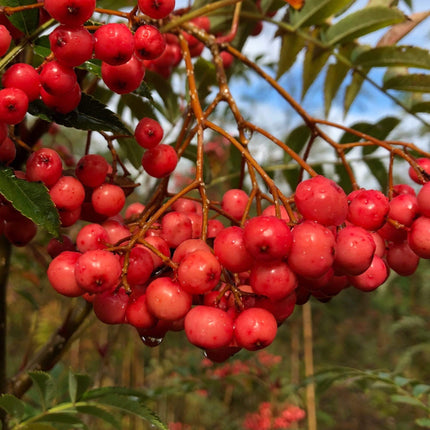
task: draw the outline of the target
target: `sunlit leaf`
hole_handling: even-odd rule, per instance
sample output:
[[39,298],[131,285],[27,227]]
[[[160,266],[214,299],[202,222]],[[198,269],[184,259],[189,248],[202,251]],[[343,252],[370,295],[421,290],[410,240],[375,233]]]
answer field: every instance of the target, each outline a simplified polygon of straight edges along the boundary
[[281,36],[281,46],[279,56],[278,68],[277,73],[277,79],[279,79],[284,73],[290,69],[295,62],[297,58],[298,53],[304,48],[305,44],[305,40],[301,36],[294,32],[284,32]]
[[363,84],[368,71],[366,70],[361,74],[357,72],[353,73],[352,78],[350,83],[347,87],[345,91],[344,102],[344,115],[347,114],[352,104],[358,95]]
[[334,45],[342,42],[351,41],[363,35],[368,34],[385,27],[404,21],[405,17],[403,13],[396,9],[381,7],[368,7],[354,12],[337,22],[326,31],[324,38],[327,44]]
[[30,182],[16,177],[12,169],[0,169],[0,192],[18,211],[38,225],[45,229],[50,234],[54,236],[59,236],[60,221],[59,216],[54,204],[51,199],[48,190],[42,183]]
[[384,89],[390,89],[402,91],[413,92],[419,92],[426,93],[430,92],[430,75],[426,74],[408,74],[406,75],[400,74],[396,76],[392,76],[388,79],[384,79],[383,85]]
[[43,422],[57,424],[61,425],[64,424],[75,426],[78,426],[82,428],[84,424],[82,420],[76,416],[76,411],[72,411],[68,412],[63,412],[47,413],[35,419],[35,422]]
[[357,65],[368,68],[375,67],[410,67],[430,69],[430,53],[428,50],[411,46],[386,46],[382,47],[376,47],[360,53],[358,56],[352,58],[354,65]]
[[331,106],[332,102],[336,95],[350,68],[342,62],[338,61],[337,62],[329,65],[326,76],[324,84],[324,94],[325,116],[327,117],[329,113]]
[[303,7],[300,11],[293,11],[291,14],[291,24],[296,28],[310,26],[310,25],[322,23],[326,19],[342,9],[349,4],[351,0],[306,0]]
[[410,109],[412,113],[430,113],[430,102],[426,102],[422,101],[421,102],[417,102],[412,105]]

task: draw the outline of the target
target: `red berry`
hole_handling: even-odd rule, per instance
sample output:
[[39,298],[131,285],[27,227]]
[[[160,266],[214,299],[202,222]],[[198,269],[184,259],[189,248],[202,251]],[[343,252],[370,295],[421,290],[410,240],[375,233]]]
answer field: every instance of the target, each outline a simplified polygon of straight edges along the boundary
[[109,23],[98,28],[94,34],[95,41],[94,52],[96,58],[110,65],[117,66],[128,62],[132,57],[134,50],[134,36],[126,25],[122,23]]
[[244,214],[247,205],[249,200],[249,197],[246,192],[240,189],[229,189],[223,196],[221,204],[222,209],[235,220],[241,220]]
[[40,95],[42,100],[47,107],[52,109],[62,114],[66,114],[71,112],[77,108],[80,102],[81,98],[81,90],[80,86],[77,82],[72,90],[68,93],[66,98],[64,95],[56,96],[49,94],[42,86],[40,89]]
[[141,245],[139,245],[132,248],[129,255],[128,259],[127,280],[130,286],[141,285],[145,284],[150,277],[154,267],[153,259],[150,253],[146,248]]
[[175,6],[175,0],[138,0],[138,5],[140,10],[151,18],[156,19],[162,19],[168,16],[173,10]]
[[108,291],[95,295],[93,302],[92,300],[94,313],[99,320],[106,324],[121,324],[126,322],[126,312],[130,299],[124,288],[122,287],[117,291]]
[[418,193],[416,201],[417,201],[418,206],[418,210],[421,215],[428,217],[430,217],[430,182],[429,182],[425,184],[424,184]]
[[3,233],[8,240],[15,246],[22,247],[26,245],[33,239],[37,232],[37,227],[35,223],[30,219],[20,214],[15,219],[10,220],[5,223]]
[[52,260],[48,267],[47,272],[48,279],[53,288],[59,293],[68,297],[76,297],[80,296],[85,292],[77,283],[75,276],[75,266],[78,259],[82,254],[78,252],[68,251],[64,251]]
[[166,46],[166,42],[163,36],[159,30],[155,27],[149,24],[145,24],[137,28],[135,33],[134,38],[135,53],[137,57],[143,60],[152,60],[157,58],[161,56],[164,51]]
[[42,181],[48,188],[54,185],[62,175],[62,162],[60,157],[57,152],[49,148],[42,148],[31,154],[26,163],[26,176],[29,181]]
[[113,216],[118,214],[124,206],[126,197],[124,191],[120,186],[107,183],[105,183],[94,189],[91,199],[92,204],[95,211],[100,214],[108,216]]
[[163,137],[164,132],[159,122],[151,118],[144,117],[140,120],[135,130],[135,137],[137,142],[140,146],[144,148],[149,149],[153,148],[159,144]]
[[44,90],[51,95],[56,96],[63,96],[71,92],[77,83],[77,77],[75,71],[70,67],[64,65],[56,61],[52,61],[45,64],[40,73],[40,81]]
[[102,62],[101,71],[103,80],[107,87],[118,94],[124,94],[129,93],[135,90],[140,86],[145,74],[145,69],[142,62],[134,56],[127,62],[120,65],[111,65],[105,62]]
[[411,249],[420,257],[426,259],[430,259],[430,217],[420,216],[413,222],[408,233],[408,242]]
[[107,243],[109,243],[109,237],[106,230],[99,224],[95,223],[91,223],[93,224],[88,224],[81,228],[77,235],[76,240],[76,246],[79,251],[83,253],[90,250],[100,249],[104,249],[107,247]]
[[214,307],[201,305],[193,308],[186,315],[184,324],[185,332],[189,342],[201,348],[209,349],[225,347],[229,345],[233,338],[233,320],[229,314],[222,310]]
[[101,185],[105,182],[109,167],[108,163],[104,157],[98,154],[87,154],[81,158],[78,162],[76,166],[75,172],[77,177],[82,183],[84,185],[88,187],[95,188]]
[[8,68],[2,77],[2,85],[6,88],[18,88],[25,92],[30,102],[40,97],[40,77],[36,70],[30,64],[22,63],[16,63]]
[[75,246],[73,242],[69,236],[63,234],[62,236],[61,234],[61,239],[54,238],[50,239],[46,249],[51,258],[54,258],[60,254],[64,251],[75,251]]
[[52,200],[57,208],[66,210],[71,211],[79,208],[82,204],[85,198],[85,190],[81,182],[77,179],[71,176],[62,176],[52,187],[49,192]]
[[137,217],[142,214],[145,209],[145,205],[139,202],[135,202],[128,205],[125,211],[125,219]]
[[65,25],[60,25],[52,31],[53,32],[49,35],[50,47],[58,62],[68,67],[76,67],[91,59],[93,54],[94,44],[94,39],[92,34],[82,26],[78,27]]
[[402,276],[409,276],[413,274],[416,270],[419,264],[420,257],[411,249],[407,241],[400,243],[394,243],[390,244],[387,250],[386,257],[387,263],[391,269],[392,269],[397,273]]
[[8,30],[4,25],[0,25],[0,56],[4,56],[7,52],[9,50],[10,44],[12,40],[12,36]]
[[188,239],[192,239],[192,226],[190,218],[186,215],[180,212],[170,212],[165,215],[162,219],[161,224],[161,235],[166,241],[170,248],[176,248],[179,244]]
[[192,238],[194,239],[189,239],[182,242],[177,246],[174,252],[172,257],[172,261],[176,263],[181,263],[184,258],[189,254],[195,251],[199,250],[203,250],[211,253],[211,249],[207,243],[200,239],[196,239]]
[[241,312],[234,322],[234,337],[238,346],[253,351],[264,348],[271,344],[276,336],[277,330],[277,323],[275,318],[271,312],[261,308],[250,308]]
[[157,178],[161,178],[165,177],[169,175],[174,171],[176,167],[178,162],[178,158],[177,154],[175,150],[172,146],[165,144],[159,144],[153,148],[146,151],[142,158],[142,165],[146,172],[151,176]]
[[15,161],[16,153],[16,147],[14,142],[8,137],[7,137],[2,141],[0,143],[0,162],[6,165],[9,165],[14,159]]
[[385,262],[379,257],[375,255],[373,259],[371,264],[367,270],[361,274],[356,276],[349,276],[348,278],[351,284],[356,288],[364,292],[373,291],[385,282],[389,274],[389,270]]
[[151,282],[148,286],[146,291],[147,303],[148,308],[153,315],[159,319],[172,321],[177,320],[185,316],[190,309],[192,304],[192,296],[181,288],[178,283],[174,282],[168,277],[160,277]]
[[147,303],[147,298],[146,294],[143,294],[138,297],[130,301],[126,309],[126,319],[128,323],[139,329],[147,329],[155,326],[157,322],[156,317],[149,311]]
[[297,186],[294,198],[297,209],[303,216],[306,219],[319,222],[319,223],[327,226],[334,225],[340,225],[345,221],[348,210],[347,196],[340,186],[338,186],[334,181],[319,175],[302,182]]
[[51,16],[53,18],[60,22],[60,23],[76,27],[84,24],[93,14],[96,4],[96,0],[45,0],[44,5],[45,9]]
[[17,124],[23,120],[28,110],[29,100],[26,93],[22,90],[18,88],[5,88],[0,90],[0,122],[3,122],[7,124]]
[[[427,175],[430,175],[430,158],[419,158],[415,160],[417,163],[421,168]],[[418,175],[415,169],[411,166],[408,171],[410,178],[415,182],[419,184],[422,184],[426,181],[419,179]],[[426,177],[423,179],[427,179]]]
[[[164,239],[159,236],[149,236],[145,238],[146,243],[147,242],[155,248],[162,254],[167,257],[170,257],[170,249],[167,243]],[[162,258],[154,253],[153,251],[148,249],[153,261],[154,268],[158,268],[162,266],[163,262]]]
[[98,249],[96,250],[89,250],[81,255],[76,262],[75,269],[75,275],[78,285],[87,292],[92,293],[100,293],[106,291],[113,291],[117,286],[119,282],[122,269],[118,258],[112,253],[105,250]]

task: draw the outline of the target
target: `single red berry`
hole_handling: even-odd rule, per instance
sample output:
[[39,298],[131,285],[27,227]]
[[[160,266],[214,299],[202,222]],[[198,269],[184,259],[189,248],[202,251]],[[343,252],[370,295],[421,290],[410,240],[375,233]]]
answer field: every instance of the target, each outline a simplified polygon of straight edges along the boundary
[[77,77],[75,71],[70,67],[64,65],[56,61],[50,61],[44,65],[40,73],[40,81],[43,88],[46,92],[54,96],[62,96],[71,92],[77,83]]
[[373,259],[371,264],[367,270],[361,274],[356,276],[349,276],[348,279],[350,281],[351,285],[360,290],[366,292],[374,290],[384,283],[388,277],[389,273],[389,269],[384,261],[379,257],[375,255]]
[[241,220],[244,214],[246,208],[248,204],[249,198],[248,194],[244,191],[240,189],[230,189],[223,195],[221,205],[222,209],[231,217],[236,220]]
[[203,250],[211,253],[211,249],[208,244],[204,241],[200,239],[196,239],[188,239],[180,243],[176,248],[172,256],[172,261],[176,263],[181,263],[184,258],[189,254],[195,251],[199,250]]
[[94,313],[99,320],[106,324],[122,324],[126,322],[126,310],[128,307],[130,300],[129,296],[122,286],[118,291],[109,291],[94,295],[93,306]]
[[109,167],[108,163],[104,157],[98,154],[87,154],[80,158],[76,166],[75,172],[77,177],[82,183],[84,185],[91,188],[95,188],[100,186],[105,182]]
[[24,118],[28,110],[29,100],[26,93],[22,90],[18,88],[5,88],[0,90],[0,122],[3,122],[7,124],[17,124],[21,122]]
[[109,23],[99,27],[94,34],[95,41],[94,50],[94,54],[96,58],[110,65],[117,66],[128,62],[132,57],[134,50],[134,37],[132,33],[126,25],[122,23]]
[[16,148],[15,144],[11,138],[7,137],[0,143],[0,162],[4,164],[5,165],[9,165],[14,159],[15,161],[16,153]]
[[[159,253],[167,257],[170,257],[170,250],[169,246],[165,240],[159,236],[149,236],[145,238],[146,242],[151,245],[159,251]],[[161,257],[148,248],[153,261],[154,269],[161,267],[163,265],[163,261]]]
[[140,120],[136,127],[135,132],[135,137],[138,144],[145,149],[149,149],[153,148],[159,144],[163,137],[164,132],[159,122],[151,118],[144,117]]
[[400,243],[391,243],[388,247],[386,255],[386,259],[388,266],[401,276],[409,276],[413,274],[418,267],[420,258],[410,247],[407,241]]
[[[415,160],[421,169],[429,176],[430,176],[430,158],[419,158]],[[410,178],[415,182],[419,184],[422,184],[426,181],[424,181],[418,177],[417,171],[411,166],[408,171],[409,175]],[[429,179],[425,177],[424,179]]]
[[175,150],[172,146],[165,144],[159,144],[151,149],[147,150],[144,154],[142,158],[142,165],[146,172],[151,176],[157,178],[161,178],[165,177],[169,175],[174,171],[176,167],[178,162],[178,158],[177,154]]
[[120,65],[111,65],[105,62],[102,62],[101,72],[102,74],[102,78],[107,87],[118,94],[124,94],[129,93],[135,90],[140,86],[145,74],[145,68],[141,60],[140,60],[134,56],[127,62]]
[[162,217],[161,224],[161,235],[168,244],[170,248],[176,248],[179,244],[188,239],[192,239],[192,224],[190,219],[187,215],[180,212],[169,212]]
[[2,85],[6,88],[18,88],[25,92],[30,102],[40,97],[40,77],[34,67],[29,64],[23,63],[16,63],[9,67],[2,77]]
[[129,301],[126,310],[126,319],[129,324],[139,329],[147,329],[155,326],[157,322],[156,317],[149,311],[147,303],[147,299],[146,294],[143,294],[138,297],[134,299]]
[[77,283],[75,276],[75,266],[78,259],[81,255],[81,253],[72,251],[64,251],[54,258],[49,265],[47,272],[48,279],[52,287],[59,293],[68,297],[76,297],[81,296],[85,292]]
[[12,37],[9,31],[4,25],[0,25],[0,56],[4,56],[7,52],[9,49],[12,39]]
[[156,19],[162,19],[166,17],[174,10],[175,4],[175,0],[138,0],[138,5],[140,10],[151,18]]
[[91,59],[93,55],[94,43],[94,37],[89,31],[82,26],[79,27],[66,25],[60,25],[52,31],[53,32],[49,35],[50,47],[58,62],[68,67],[76,67]]
[[121,241],[122,244],[125,239],[130,237],[131,233],[127,226],[121,222],[117,220],[113,219],[108,219],[102,223],[102,226],[106,231],[108,235],[110,244],[116,244]]
[[420,257],[426,259],[430,259],[430,217],[420,216],[413,222],[408,233],[408,242],[411,249]]
[[418,210],[421,215],[428,217],[430,217],[430,182],[424,184],[418,193],[417,198],[417,200]]
[[146,24],[139,26],[134,35],[134,39],[135,53],[137,57],[143,60],[152,60],[157,58],[161,56],[164,51],[166,46],[166,42],[164,37],[161,33],[157,28],[149,24]]
[[71,176],[62,176],[52,187],[49,192],[52,200],[58,209],[59,208],[71,211],[79,208],[82,204],[85,198],[85,190],[81,182],[77,179]]
[[83,253],[90,250],[101,249],[105,249],[109,241],[109,237],[106,230],[99,224],[95,223],[90,223],[81,228],[77,235],[76,240],[76,246],[79,251]]
[[45,0],[44,7],[51,17],[63,24],[77,27],[83,25],[92,15],[96,6],[96,0]]
[[68,93],[66,98],[64,95],[55,96],[50,94],[42,87],[40,89],[40,95],[43,102],[47,107],[52,109],[62,114],[66,114],[71,112],[77,108],[80,102],[81,98],[81,89],[79,83],[76,83],[72,90]]
[[150,253],[146,248],[141,245],[139,245],[132,248],[129,255],[128,260],[127,276],[127,280],[131,287],[138,285],[142,285],[146,283],[150,277],[154,267],[153,259]]
[[30,155],[26,163],[26,176],[29,181],[42,181],[48,188],[54,185],[62,175],[62,162],[60,157],[57,152],[49,148],[41,148]]
[[30,219],[20,214],[14,219],[7,221],[4,226],[3,234],[13,245],[18,247],[22,247],[28,244],[35,236],[37,232],[37,227],[35,223]]
[[46,249],[51,258],[55,258],[60,254],[65,251],[75,251],[75,245],[70,237],[64,234],[62,234],[60,239],[55,238],[51,238],[48,244]]
[[125,202],[125,194],[123,190],[120,186],[107,183],[105,183],[94,189],[91,199],[92,204],[95,211],[100,214],[108,216],[112,216],[116,215],[121,211],[124,206]]
[[277,329],[277,323],[275,318],[272,313],[262,308],[250,308],[241,312],[234,322],[234,337],[238,346],[253,351],[264,348],[271,344],[276,337]]

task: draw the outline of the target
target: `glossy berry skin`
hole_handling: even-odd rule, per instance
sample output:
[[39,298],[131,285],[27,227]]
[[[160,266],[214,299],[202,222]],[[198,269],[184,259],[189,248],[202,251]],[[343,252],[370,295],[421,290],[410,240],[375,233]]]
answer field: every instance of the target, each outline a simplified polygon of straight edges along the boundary
[[335,251],[335,239],[333,233],[321,224],[311,221],[304,221],[292,228],[293,241],[288,259],[288,264],[292,270],[303,277],[312,278],[318,278],[328,271],[333,264]]
[[82,183],[84,185],[91,188],[95,188],[100,186],[105,182],[109,167],[108,163],[104,157],[98,154],[87,154],[80,158],[76,166],[75,171],[77,177]]
[[40,97],[40,80],[39,75],[35,69],[31,65],[24,63],[15,63],[6,70],[2,77],[2,84],[4,88],[18,88],[25,92],[30,102]]
[[126,322],[126,312],[130,299],[124,288],[123,287],[116,291],[109,291],[94,295],[93,306],[94,313],[99,320],[106,324],[122,324]]
[[[389,204],[390,206],[388,217],[389,219],[394,220],[401,224],[405,226],[410,226],[418,214],[418,198],[411,194],[400,194],[392,199]],[[426,215],[421,212],[421,214]]]
[[408,233],[408,238],[407,236],[408,243],[413,252],[415,252],[420,258],[430,259],[430,217],[420,216],[413,222]]
[[147,299],[146,294],[143,294],[138,297],[129,301],[128,305],[126,309],[126,319],[129,324],[139,329],[145,329],[153,327],[156,325],[157,321],[156,317],[149,311],[147,303]]
[[93,55],[94,45],[94,37],[89,31],[82,26],[78,27],[64,25],[60,25],[52,31],[52,32],[49,36],[50,45],[51,49],[57,60],[62,64],[68,67],[76,67],[91,59]]
[[152,60],[157,58],[161,56],[164,51],[166,46],[166,42],[164,37],[161,33],[157,28],[149,24],[146,24],[139,26],[134,35],[134,39],[135,53],[137,57],[143,60]]
[[77,77],[75,71],[71,68],[62,64],[57,61],[52,61],[44,65],[40,73],[40,82],[45,91],[51,95],[56,96],[62,96],[72,91],[77,82]]
[[125,194],[122,188],[117,185],[105,183],[94,189],[91,199],[92,204],[95,211],[100,214],[108,216],[113,216],[119,213],[124,206],[125,202]]
[[12,40],[12,36],[8,30],[4,25],[0,25],[0,56],[4,56],[7,52],[9,49]]
[[386,256],[386,260],[389,267],[401,276],[409,276],[413,274],[418,267],[420,258],[416,253],[412,251],[407,241],[400,243],[396,243],[390,244],[387,250]]
[[[167,243],[164,239],[159,236],[150,236],[145,238],[145,241],[151,245],[159,251],[163,255],[170,258],[170,249]],[[154,268],[157,269],[163,265],[163,261],[161,257],[156,254],[148,248],[150,254],[153,261]]]
[[347,196],[340,186],[333,181],[320,175],[302,182],[297,186],[294,198],[295,203],[298,210],[305,219],[316,221],[326,226],[335,225],[340,225],[345,221],[348,210]]
[[8,137],[6,137],[0,144],[0,162],[4,164],[4,165],[8,165],[15,159],[16,155],[16,147],[14,142]]
[[52,287],[59,293],[68,297],[76,297],[80,296],[85,292],[77,283],[75,276],[75,265],[78,259],[81,255],[81,253],[72,251],[64,251],[52,260],[48,267],[47,273],[48,279]]
[[221,266],[216,257],[210,251],[204,250],[197,250],[185,256],[178,267],[177,275],[179,285],[186,291],[193,295],[203,294],[213,289],[220,282]]
[[[421,168],[428,175],[430,175],[430,158],[419,158],[415,160],[417,163]],[[419,178],[417,173],[413,167],[411,166],[408,171],[409,175],[410,178],[415,182],[419,184],[424,184],[422,183],[426,182]]]
[[180,212],[175,211],[165,214],[161,222],[161,234],[162,238],[166,241],[170,248],[176,248],[184,241],[192,238],[192,226],[191,221],[187,215]]
[[151,118],[144,117],[140,120],[136,127],[135,132],[135,137],[138,144],[145,149],[149,149],[153,148],[158,145],[161,141],[163,137],[164,132],[159,122]]
[[198,250],[203,250],[207,252],[211,252],[211,249],[208,244],[204,241],[200,239],[189,239],[182,242],[178,245],[173,253],[171,260],[176,263],[181,263],[184,258],[188,255]]
[[145,284],[149,278],[154,268],[153,260],[149,251],[143,246],[140,245],[133,247],[129,255],[129,260],[127,272],[127,281],[129,282],[130,286],[141,285]]
[[118,284],[122,269],[118,258],[110,252],[105,250],[90,250],[81,255],[76,262],[75,269],[75,275],[78,285],[88,293],[100,293],[106,291],[113,291]]
[[221,348],[229,345],[233,338],[233,320],[228,313],[215,307],[199,305],[191,309],[186,315],[184,323],[185,333],[190,343],[204,349]]
[[244,214],[249,198],[248,194],[244,191],[240,189],[230,189],[224,194],[221,202],[221,206],[223,210],[235,220],[241,220]]
[[151,176],[157,178],[162,178],[170,175],[174,171],[176,167],[178,162],[178,158],[177,154],[175,150],[172,146],[164,144],[159,144],[153,148],[146,151],[142,158],[142,166],[147,173]]
[[62,162],[60,157],[55,150],[48,148],[42,148],[32,153],[27,160],[26,165],[26,176],[29,181],[42,181],[48,188],[54,185],[62,175]]
[[168,277],[160,277],[151,282],[148,286],[146,291],[147,303],[149,311],[157,318],[162,320],[175,321],[185,316],[190,309],[192,304],[192,296],[181,288],[178,283],[174,282]]
[[126,94],[135,90],[140,86],[145,74],[145,68],[142,62],[133,55],[130,60],[123,64],[114,66],[102,61],[101,70],[102,78],[107,87],[118,94]]
[[362,291],[366,292],[373,291],[385,282],[389,274],[389,270],[385,262],[379,257],[375,255],[373,259],[371,264],[367,270],[361,274],[356,276],[347,277],[352,286]]
[[253,351],[264,348],[271,344],[276,336],[277,330],[277,323],[273,314],[265,309],[259,308],[249,308],[240,313],[234,322],[234,337],[237,343],[237,345],[248,350]]
[[122,23],[108,23],[98,28],[94,34],[95,41],[94,50],[94,54],[96,58],[110,65],[116,66],[126,63],[131,59],[134,52],[134,36],[126,25]]
[[48,244],[46,249],[51,258],[54,258],[60,254],[64,251],[75,251],[75,246],[73,242],[69,236],[62,234],[60,239],[55,238],[51,238]]
[[168,16],[173,10],[175,6],[175,0],[138,0],[138,5],[141,12],[147,15],[151,18],[156,19],[162,19]]
[[347,219],[352,223],[358,226],[360,226],[368,230],[374,231],[380,228],[384,223],[388,214],[390,206],[387,197],[379,191],[375,190],[360,190],[350,202],[348,212]]
[[79,83],[76,83],[70,92],[67,93],[67,98],[63,95],[53,96],[55,95],[49,94],[42,86],[40,89],[40,95],[42,100],[47,107],[52,109],[62,114],[66,114],[71,112],[78,107],[81,99],[81,89]]
[[257,216],[249,220],[244,227],[244,242],[247,249],[254,259],[258,261],[269,261],[278,260],[284,258],[288,255],[292,241],[292,234],[287,224],[282,220],[275,217],[265,216]]
[[256,300],[255,307],[259,307],[265,309],[271,313],[272,313],[276,320],[278,325],[287,319],[293,312],[296,304],[297,299],[295,291],[289,295],[279,300],[271,300],[267,298],[260,298]]
[[351,225],[340,230],[337,235],[336,240],[336,252],[334,266],[339,273],[350,275],[357,275],[364,272],[369,267],[371,263],[376,249],[376,245],[370,232],[360,227]]
[[418,193],[417,198],[417,202],[418,208],[417,208],[420,214],[427,217],[430,217],[430,182],[429,182],[425,184],[424,184]]
[[26,93],[22,90],[18,88],[5,88],[0,90],[0,121],[5,123],[14,125],[20,123],[24,118],[28,110],[29,100]]
[[272,300],[277,300],[282,299],[294,292],[294,291],[297,286],[297,278],[295,274],[285,262],[279,261],[275,261],[269,262],[263,261],[254,263],[251,269],[250,280],[250,284],[254,292],[257,294],[265,296]]
[[51,16],[53,18],[63,24],[77,27],[83,25],[93,14],[96,4],[96,0],[45,0],[44,6],[46,10]]
[[107,232],[100,224],[94,223],[84,225],[78,233],[76,239],[76,246],[79,251],[83,253],[90,250],[101,249],[105,249],[109,241],[109,237]]
[[82,204],[85,198],[85,190],[81,182],[77,179],[71,176],[62,176],[52,187],[49,192],[52,200],[58,209],[59,208],[71,211],[79,208]]
[[246,248],[244,238],[244,230],[241,228],[236,226],[232,226],[224,229],[217,234],[214,241],[214,252],[223,267],[232,272],[237,273],[243,272],[249,270],[253,264],[253,258]]

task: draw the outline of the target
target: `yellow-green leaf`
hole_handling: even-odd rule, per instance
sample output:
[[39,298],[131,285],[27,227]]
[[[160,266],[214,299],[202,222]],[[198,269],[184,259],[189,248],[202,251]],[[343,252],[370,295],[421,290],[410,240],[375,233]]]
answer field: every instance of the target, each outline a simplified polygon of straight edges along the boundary
[[401,91],[430,93],[430,75],[426,74],[409,74],[405,75],[401,74],[396,76],[392,76],[384,81],[383,85],[384,89],[392,89]]

